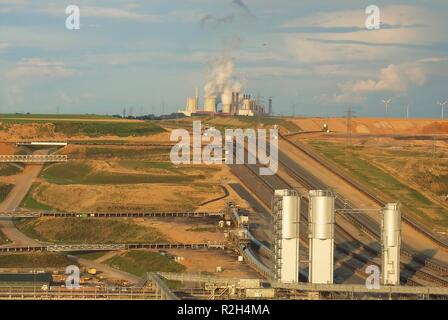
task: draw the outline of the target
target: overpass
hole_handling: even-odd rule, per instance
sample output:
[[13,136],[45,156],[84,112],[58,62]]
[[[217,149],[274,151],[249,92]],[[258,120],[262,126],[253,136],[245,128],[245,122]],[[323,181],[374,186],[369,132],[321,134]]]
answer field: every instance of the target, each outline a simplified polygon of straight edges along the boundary
[[20,163],[33,164],[31,163],[39,164],[46,163],[63,162],[67,162],[68,158],[67,159],[67,155],[0,155],[0,163]]
[[225,243],[219,242],[205,242],[201,243],[138,243],[116,244],[45,244],[37,246],[4,246],[0,247],[0,253],[36,252],[68,252],[91,251],[114,251],[138,249],[225,249]]
[[219,212],[175,212],[177,211],[169,212],[97,212],[93,213],[73,212],[44,211],[43,211],[0,211],[0,217],[15,218],[28,218],[51,217],[59,217],[63,218],[68,217],[95,218],[139,218],[162,217],[197,217],[199,218],[204,217],[223,217],[225,213]]
[[[315,284],[302,282],[291,284],[287,284],[272,280],[273,281],[257,279],[263,288],[270,288],[275,289],[277,299],[281,296],[287,296],[292,297],[298,295],[295,293],[312,293],[327,294],[341,296],[345,296],[354,299],[356,296],[363,297],[372,295],[392,297],[394,295],[423,298],[438,297],[442,299],[448,299],[448,287],[431,287],[409,286],[379,286],[378,288],[370,289],[363,285],[335,284]],[[239,287],[242,279],[217,277],[198,274],[161,272],[156,272],[160,277],[167,280],[186,282],[192,282],[206,284],[213,284],[223,286]]]
[[67,146],[68,143],[67,142],[49,141],[39,142],[41,141],[23,141],[15,143],[18,146],[43,146],[47,147],[55,146],[59,146],[64,147],[62,146]]

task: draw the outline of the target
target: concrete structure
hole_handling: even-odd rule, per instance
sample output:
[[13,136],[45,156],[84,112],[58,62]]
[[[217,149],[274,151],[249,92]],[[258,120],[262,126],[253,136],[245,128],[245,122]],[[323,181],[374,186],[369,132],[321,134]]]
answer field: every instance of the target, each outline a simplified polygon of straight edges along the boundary
[[182,113],[186,115],[186,116],[190,116],[194,113],[196,113],[199,109],[199,90],[197,87],[195,90],[195,96],[193,97],[189,97],[188,96],[185,110],[178,110],[178,113]]
[[210,97],[205,97],[204,104],[204,111],[207,112],[215,113],[216,111],[216,97],[214,96],[208,96]]
[[52,146],[60,146],[62,147],[67,146],[68,143],[66,142],[47,141],[42,142],[38,141],[24,141],[20,142],[17,142],[17,146],[47,146],[51,147]]
[[400,258],[401,236],[401,216],[400,205],[397,203],[388,203],[382,211],[383,217],[381,228],[382,252],[382,285],[400,285]]
[[299,230],[300,208],[300,198],[296,190],[276,190],[272,202],[272,209],[275,221],[274,224],[274,273],[276,279],[283,283],[295,283],[299,282]]
[[68,160],[67,155],[0,155],[0,162],[3,163],[40,163],[38,164],[44,163],[63,162],[67,162]]
[[309,193],[309,219],[308,217],[309,226],[309,282],[316,284],[333,284],[334,259],[334,232],[335,210],[335,197],[331,191],[321,190],[311,190]]

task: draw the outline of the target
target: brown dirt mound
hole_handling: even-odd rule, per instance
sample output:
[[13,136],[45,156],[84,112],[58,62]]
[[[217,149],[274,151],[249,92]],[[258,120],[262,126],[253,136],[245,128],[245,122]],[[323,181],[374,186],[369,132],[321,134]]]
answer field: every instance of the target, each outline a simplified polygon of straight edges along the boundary
[[[353,133],[364,134],[448,134],[448,121],[441,121],[430,119],[400,119],[361,118],[357,119],[352,119],[352,127]],[[339,133],[346,132],[347,128],[347,119],[343,118],[297,118],[288,120],[296,124],[304,131],[318,131],[322,130],[324,124],[328,125],[331,131]]]

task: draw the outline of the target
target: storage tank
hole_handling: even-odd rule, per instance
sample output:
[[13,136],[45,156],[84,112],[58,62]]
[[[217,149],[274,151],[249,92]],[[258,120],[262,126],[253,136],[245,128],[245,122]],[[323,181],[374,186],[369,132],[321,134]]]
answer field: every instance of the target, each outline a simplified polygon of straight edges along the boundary
[[401,213],[400,204],[396,203],[389,203],[383,208],[382,213],[383,216],[381,228],[382,248],[382,285],[400,285],[400,259],[401,237]]
[[309,282],[316,284],[333,284],[334,259],[334,233],[335,211],[335,198],[333,192],[326,190],[311,190],[309,193],[309,215],[308,219],[309,223]]
[[298,238],[299,234],[299,229],[298,231],[299,223],[299,198],[296,196],[283,196],[282,222],[283,238],[288,239]]
[[296,190],[280,189],[282,190],[275,190],[272,202],[272,209],[274,217],[274,271],[276,279],[284,283],[297,283],[299,280],[298,276],[299,272],[299,228],[300,206],[300,197]]
[[317,239],[329,239],[334,237],[334,198],[333,194],[329,191],[318,190],[314,190],[309,192],[310,198],[310,217],[309,221],[310,227],[311,237]]
[[384,241],[384,245],[394,247],[400,245],[401,223],[401,218],[400,205],[397,203],[390,203],[385,206],[382,212],[383,214],[383,234],[382,234]]

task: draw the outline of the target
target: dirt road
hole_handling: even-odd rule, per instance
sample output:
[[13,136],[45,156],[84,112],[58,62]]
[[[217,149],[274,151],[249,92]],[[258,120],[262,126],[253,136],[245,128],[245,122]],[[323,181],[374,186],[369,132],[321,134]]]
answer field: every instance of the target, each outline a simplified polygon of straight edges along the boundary
[[[39,174],[43,167],[43,165],[37,164],[27,165],[20,175],[17,175],[14,182],[15,186],[4,201],[0,205],[0,211],[12,211],[18,208],[31,187],[34,180]],[[11,218],[0,218],[0,229],[11,242],[5,246],[34,246],[39,245],[39,243],[20,232],[15,226]],[[40,150],[34,153],[37,154],[44,154],[48,151]]]

